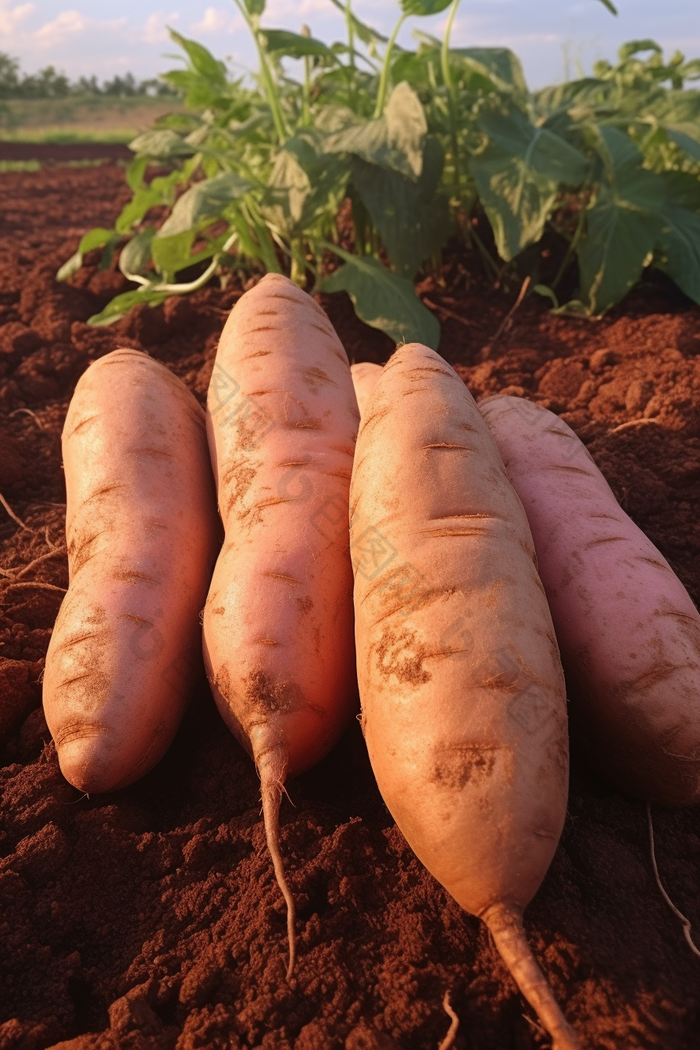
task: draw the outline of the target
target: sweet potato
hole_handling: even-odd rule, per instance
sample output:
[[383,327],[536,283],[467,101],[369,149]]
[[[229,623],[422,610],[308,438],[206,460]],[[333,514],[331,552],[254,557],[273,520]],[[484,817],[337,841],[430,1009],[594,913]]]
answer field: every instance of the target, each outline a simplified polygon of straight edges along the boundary
[[363,417],[372,393],[382,372],[382,366],[369,362],[360,362],[352,365],[350,370],[361,418]]
[[572,727],[599,773],[622,792],[663,804],[686,804],[700,801],[700,619],[691,598],[660,552],[621,508],[585,446],[563,420],[538,405],[512,396],[486,398],[479,406],[504,459],[508,474],[526,509],[564,663],[571,706]]
[[47,654],[43,691],[46,720],[56,744],[60,766],[68,781],[84,792],[105,792],[127,785],[149,770],[167,749],[202,670],[200,615],[218,546],[219,530],[205,431],[204,412],[182,382],[163,365],[137,351],[122,348],[98,360],[81,376],[68,410],[62,440],[67,496],[66,525],[70,584],[56,621]]
[[288,906],[289,974],[294,966],[294,902],[283,871],[279,840],[279,810],[285,779],[310,767],[328,752],[352,717],[357,704],[353,635],[352,574],[348,547],[348,494],[359,417],[346,354],[325,314],[310,296],[281,275],[269,274],[235,305],[222,334],[208,397],[208,432],[226,538],[214,572],[203,620],[205,662],[213,694],[225,721],[255,761],[260,776],[265,828],[276,875]]
[[370,758],[384,800],[416,855],[464,909],[484,920],[519,986],[561,1049],[579,1046],[527,944],[521,914],[537,890],[552,859],[563,825],[567,803],[568,753],[564,681],[547,602],[537,573],[528,522],[472,397],[460,379],[437,353],[417,343],[398,349],[380,376],[359,432],[351,490],[351,551],[355,573],[356,643],[363,727]]

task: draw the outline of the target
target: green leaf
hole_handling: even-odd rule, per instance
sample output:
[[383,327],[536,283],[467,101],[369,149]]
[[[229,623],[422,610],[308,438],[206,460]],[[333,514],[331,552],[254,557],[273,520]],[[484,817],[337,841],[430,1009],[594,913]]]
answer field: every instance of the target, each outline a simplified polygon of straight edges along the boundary
[[641,164],[643,160],[643,155],[630,136],[612,126],[603,125],[594,129],[597,139],[596,146],[605,166],[609,179],[613,181],[619,181],[621,173]]
[[264,12],[266,4],[266,0],[243,0],[246,9],[249,15],[260,17]]
[[312,191],[311,181],[294,153],[286,149],[281,149],[277,155],[264,200],[263,213],[274,225],[292,235],[301,227],[306,203]]
[[470,167],[495,236],[497,250],[503,260],[510,260],[528,245],[538,241],[559,192],[563,186],[578,187],[584,180],[590,167],[584,155],[559,136],[545,128],[534,126],[520,109],[513,107],[507,112],[483,112],[478,119],[479,127],[487,137],[487,145],[480,154],[472,157]]
[[[211,81],[190,69],[176,69],[163,74],[162,78],[184,96],[185,105],[196,110],[204,110],[208,108],[215,110],[225,109],[229,102],[227,90],[215,81]],[[173,127],[170,122],[168,126]]]
[[544,128],[536,127],[520,109],[513,107],[506,113],[496,112],[484,112],[479,119],[479,126],[489,139],[489,143],[504,153],[514,158],[521,158],[525,167],[543,176],[568,186],[576,186],[584,180],[588,171],[588,162],[583,154],[559,136]]
[[700,303],[700,182],[695,175],[683,172],[667,172],[660,176],[663,180],[667,195],[666,201],[661,211],[661,232],[656,245],[663,257],[655,264],[670,275],[677,285],[695,302]]
[[158,129],[145,132],[129,143],[129,148],[137,154],[160,160],[168,159],[179,156],[190,156],[197,152],[195,148],[187,144],[180,135],[169,129]]
[[150,306],[155,306],[162,302],[172,293],[150,289],[145,288],[124,293],[117,296],[99,313],[90,317],[87,323],[93,326],[106,326],[118,321],[131,307],[140,303],[146,303]]
[[225,208],[252,188],[252,184],[234,172],[223,172],[213,177],[196,183],[183,193],[176,203],[170,215],[158,232],[157,238],[169,238],[197,228],[202,221],[211,220],[221,215]]
[[260,33],[265,42],[268,52],[275,54],[280,54],[297,59],[305,56],[322,57],[337,62],[336,56],[330,48],[322,42],[311,37],[307,37],[285,30],[266,29]]
[[693,125],[697,128],[700,124],[700,92],[694,89],[676,90],[665,90],[656,86],[652,92],[647,91],[647,97],[644,109],[656,116],[661,123],[674,125],[683,124]]
[[400,0],[400,6],[405,15],[412,16],[428,16],[438,14],[447,8],[454,0]]
[[144,185],[144,175],[149,162],[148,155],[136,156],[128,165],[125,175],[128,186],[134,193]]
[[665,186],[667,203],[687,209],[700,213],[700,181],[697,176],[688,172],[676,171],[669,171],[661,174]]
[[661,233],[657,243],[665,258],[657,264],[669,275],[683,292],[700,305],[700,214],[668,202],[661,211]]
[[664,124],[664,128],[669,138],[693,160],[700,162],[700,127],[694,124],[689,123],[687,124]]
[[385,106],[384,115],[387,132],[387,143],[391,151],[405,155],[415,177],[420,176],[422,169],[422,157],[424,140],[428,130],[427,122],[424,111],[417,94],[406,82],[401,82],[393,89]]
[[78,251],[83,254],[95,249],[106,245],[114,236],[114,231],[98,227],[87,232],[81,239]]
[[527,95],[527,86],[520,61],[513,51],[507,48],[464,48],[464,49],[450,49],[450,59],[457,58],[473,66],[500,85],[514,88],[523,95]]
[[346,262],[336,272],[323,279],[318,287],[319,291],[330,293],[341,291],[347,292],[352,300],[357,314],[365,323],[386,333],[396,342],[419,342],[437,350],[440,338],[440,326],[437,320],[418,299],[412,282],[391,272],[375,259],[353,256],[334,246],[332,250]]
[[59,269],[56,274],[56,280],[61,281],[67,280],[82,266],[84,254],[96,248],[103,247],[111,241],[116,240],[114,231],[98,227],[89,231],[82,237],[77,250]]
[[82,254],[77,250],[72,256],[68,258],[64,264],[60,267],[55,276],[57,281],[66,281],[82,267]]
[[422,175],[417,183],[396,172],[355,158],[352,167],[353,182],[387,251],[391,263],[403,277],[413,278],[423,262],[442,246],[449,236],[451,225],[447,200],[436,193],[443,167],[443,153],[438,139],[433,136],[426,136]]
[[225,87],[227,82],[226,75],[226,67],[224,63],[218,60],[202,45],[185,37],[168,27],[170,38],[185,50],[194,70],[208,81],[213,82]]
[[694,59],[681,65],[679,72],[684,79],[691,80],[695,80],[700,79],[700,59]]
[[178,272],[192,264],[193,260],[191,250],[196,235],[195,231],[190,229],[170,236],[162,236],[156,235],[152,242],[151,249],[154,263],[158,271],[166,281],[172,280]]
[[651,39],[644,39],[640,40],[635,40],[624,43],[618,50],[618,56],[621,63],[626,61],[629,58],[641,52],[652,51],[660,55],[663,53],[661,46]]
[[[228,140],[241,140],[255,141],[258,135],[263,140],[269,140],[272,134],[271,130],[273,126],[269,110],[254,111],[246,120],[239,122],[231,120],[226,130]],[[238,142],[234,141],[234,146],[238,149]]]
[[600,0],[604,5],[613,15],[617,16],[618,12],[611,0]]
[[[315,117],[315,127],[317,131],[324,133],[328,136],[334,136],[347,130],[352,126],[362,126],[363,123],[349,106],[328,102],[320,109]],[[328,148],[328,143],[324,141],[323,146],[324,152],[332,152]],[[339,71],[332,71],[331,76],[335,75]]]
[[141,221],[150,208],[163,203],[163,195],[158,189],[152,186],[139,189],[124,207],[115,223],[115,231],[120,234],[129,234],[134,224]]
[[531,95],[537,117],[545,118],[551,130],[561,130],[562,135],[573,123],[583,123],[601,107],[606,108],[608,95],[612,89],[611,84],[606,84],[595,78],[590,77],[541,89]]
[[[394,88],[387,103],[382,117],[360,123],[356,121],[347,123],[345,127],[328,136],[323,143],[324,151],[330,153],[348,152],[368,162],[399,171],[411,178],[418,178],[422,169],[424,140],[427,133],[427,122],[423,108],[414,90],[404,81]],[[348,116],[351,120],[355,117],[348,110]]]
[[308,139],[300,135],[287,141],[284,148],[278,152],[263,203],[263,214],[276,226],[291,236],[303,235],[325,212],[328,223],[332,223],[343,196],[349,175],[348,164],[340,157],[320,155]]
[[594,204],[588,209],[586,235],[582,238],[577,251],[582,295],[590,313],[599,315],[621,300],[639,278],[658,239],[661,228],[660,213],[668,196],[663,178],[641,167],[641,154],[625,134],[612,127],[600,127],[599,132],[606,156],[606,181],[601,186]]
[[128,279],[132,279],[132,275],[145,276],[151,257],[151,246],[156,230],[150,226],[136,235],[122,248],[119,258],[119,269]]
[[541,296],[549,299],[552,303],[554,309],[559,309],[559,304],[558,299],[554,291],[549,286],[542,284],[535,284],[532,288],[533,292]]
[[[388,38],[361,21],[351,12],[350,17],[353,27],[353,31],[364,44],[370,47],[378,43],[386,43]],[[335,7],[342,12],[345,17],[346,14],[346,5],[345,0],[331,0]]]

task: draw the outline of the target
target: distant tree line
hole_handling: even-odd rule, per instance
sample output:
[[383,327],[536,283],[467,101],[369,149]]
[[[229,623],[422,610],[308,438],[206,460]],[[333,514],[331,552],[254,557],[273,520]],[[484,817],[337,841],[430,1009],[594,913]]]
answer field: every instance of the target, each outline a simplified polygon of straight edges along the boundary
[[146,97],[172,96],[178,93],[167,83],[157,78],[139,81],[130,73],[104,81],[100,84],[94,75],[88,78],[83,76],[73,82],[50,65],[33,74],[24,74],[17,59],[4,52],[0,52],[0,99],[53,99],[74,96],[105,96],[119,98],[141,96]]

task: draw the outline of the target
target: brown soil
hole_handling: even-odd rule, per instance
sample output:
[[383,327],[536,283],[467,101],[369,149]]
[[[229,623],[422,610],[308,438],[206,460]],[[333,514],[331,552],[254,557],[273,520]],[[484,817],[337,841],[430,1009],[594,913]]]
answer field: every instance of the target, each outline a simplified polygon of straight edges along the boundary
[[[0,1050],[174,1050],[256,1048],[268,1050],[435,1050],[450,1024],[441,1004],[446,989],[461,1023],[456,1050],[528,1050],[549,1045],[477,920],[465,915],[416,861],[380,800],[357,724],[320,766],[290,783],[281,835],[299,915],[299,956],[294,983],[285,982],[285,913],[265,846],[256,773],[202,688],[165,760],[137,784],[108,796],[82,797],[62,779],[40,706],[43,659],[68,572],[63,552],[64,493],[59,438],[74,383],[90,361],[122,344],[141,348],[164,361],[203,399],[224,317],[241,292],[239,283],[136,311],[112,328],[92,329],[84,322],[126,285],[119,274],[87,266],[66,286],[52,277],[88,227],[110,224],[127,195],[121,168],[107,166],[2,175],[0,215],[0,491],[26,529],[0,509],[0,777],[4,793],[0,837]],[[490,289],[469,253],[450,258],[442,283],[427,279],[420,289],[444,321],[441,351],[462,373],[476,396],[504,390],[528,396],[559,412],[581,434],[627,511],[669,559],[697,603],[700,596],[700,311],[663,282],[647,283],[607,319],[593,323],[552,317],[541,299],[527,299],[500,340],[492,339],[516,295]],[[695,1048],[700,1030],[700,968],[653,878],[644,805],[615,793],[587,769],[574,744],[569,817],[553,865],[525,917],[529,936],[562,1004],[589,1049]],[[654,809],[659,867],[667,890],[700,932],[700,828],[697,809]],[[357,322],[346,299],[323,302],[353,359],[385,360],[391,349],[388,339]]]
[[16,162],[34,160],[44,164],[106,160],[119,161],[128,161],[134,157],[127,145],[122,143],[108,143],[78,142],[69,144],[46,142],[36,143],[32,142],[0,141],[0,161],[12,161]]

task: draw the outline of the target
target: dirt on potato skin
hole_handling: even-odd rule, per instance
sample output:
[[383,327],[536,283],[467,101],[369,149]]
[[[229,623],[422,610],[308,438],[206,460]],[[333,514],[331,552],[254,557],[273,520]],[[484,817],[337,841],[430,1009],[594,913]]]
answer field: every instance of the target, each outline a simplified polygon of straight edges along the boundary
[[[282,842],[300,919],[296,978],[287,985],[285,912],[266,850],[256,772],[202,686],[169,753],[151,773],[129,788],[105,796],[83,797],[62,779],[40,707],[42,663],[62,593],[67,584],[60,432],[74,384],[91,360],[123,345],[146,350],[179,374],[203,403],[222,322],[243,289],[239,282],[140,309],[110,328],[93,329],[84,322],[127,285],[119,272],[98,270],[96,256],[66,285],[53,276],[88,227],[110,224],[128,195],[121,167],[103,167],[0,174],[0,491],[26,530],[0,510],[0,1050],[194,1050],[198,1048],[296,1050],[435,1050],[450,1024],[441,1004],[446,989],[461,1021],[456,1050],[531,1050],[549,1045],[501,962],[482,923],[463,913],[414,858],[380,799],[356,723],[322,764],[290,783],[282,817]],[[441,281],[428,277],[419,287],[443,321],[442,351],[478,397],[503,391],[529,397],[558,412],[581,435],[627,511],[669,559],[696,603],[700,600],[700,311],[663,280],[648,282],[605,320],[588,322],[552,317],[538,298],[527,298],[497,342],[493,338],[517,294],[491,290],[470,252],[449,257]],[[568,819],[554,862],[526,915],[526,929],[567,1015],[589,1050],[692,1050],[700,1028],[700,963],[687,946],[680,923],[663,901],[653,878],[644,804],[620,796],[590,772],[574,746]],[[657,858],[666,889],[700,934],[700,823],[698,809],[654,808]],[[384,361],[392,350],[388,339],[358,323],[346,298],[322,300],[352,360]]]

